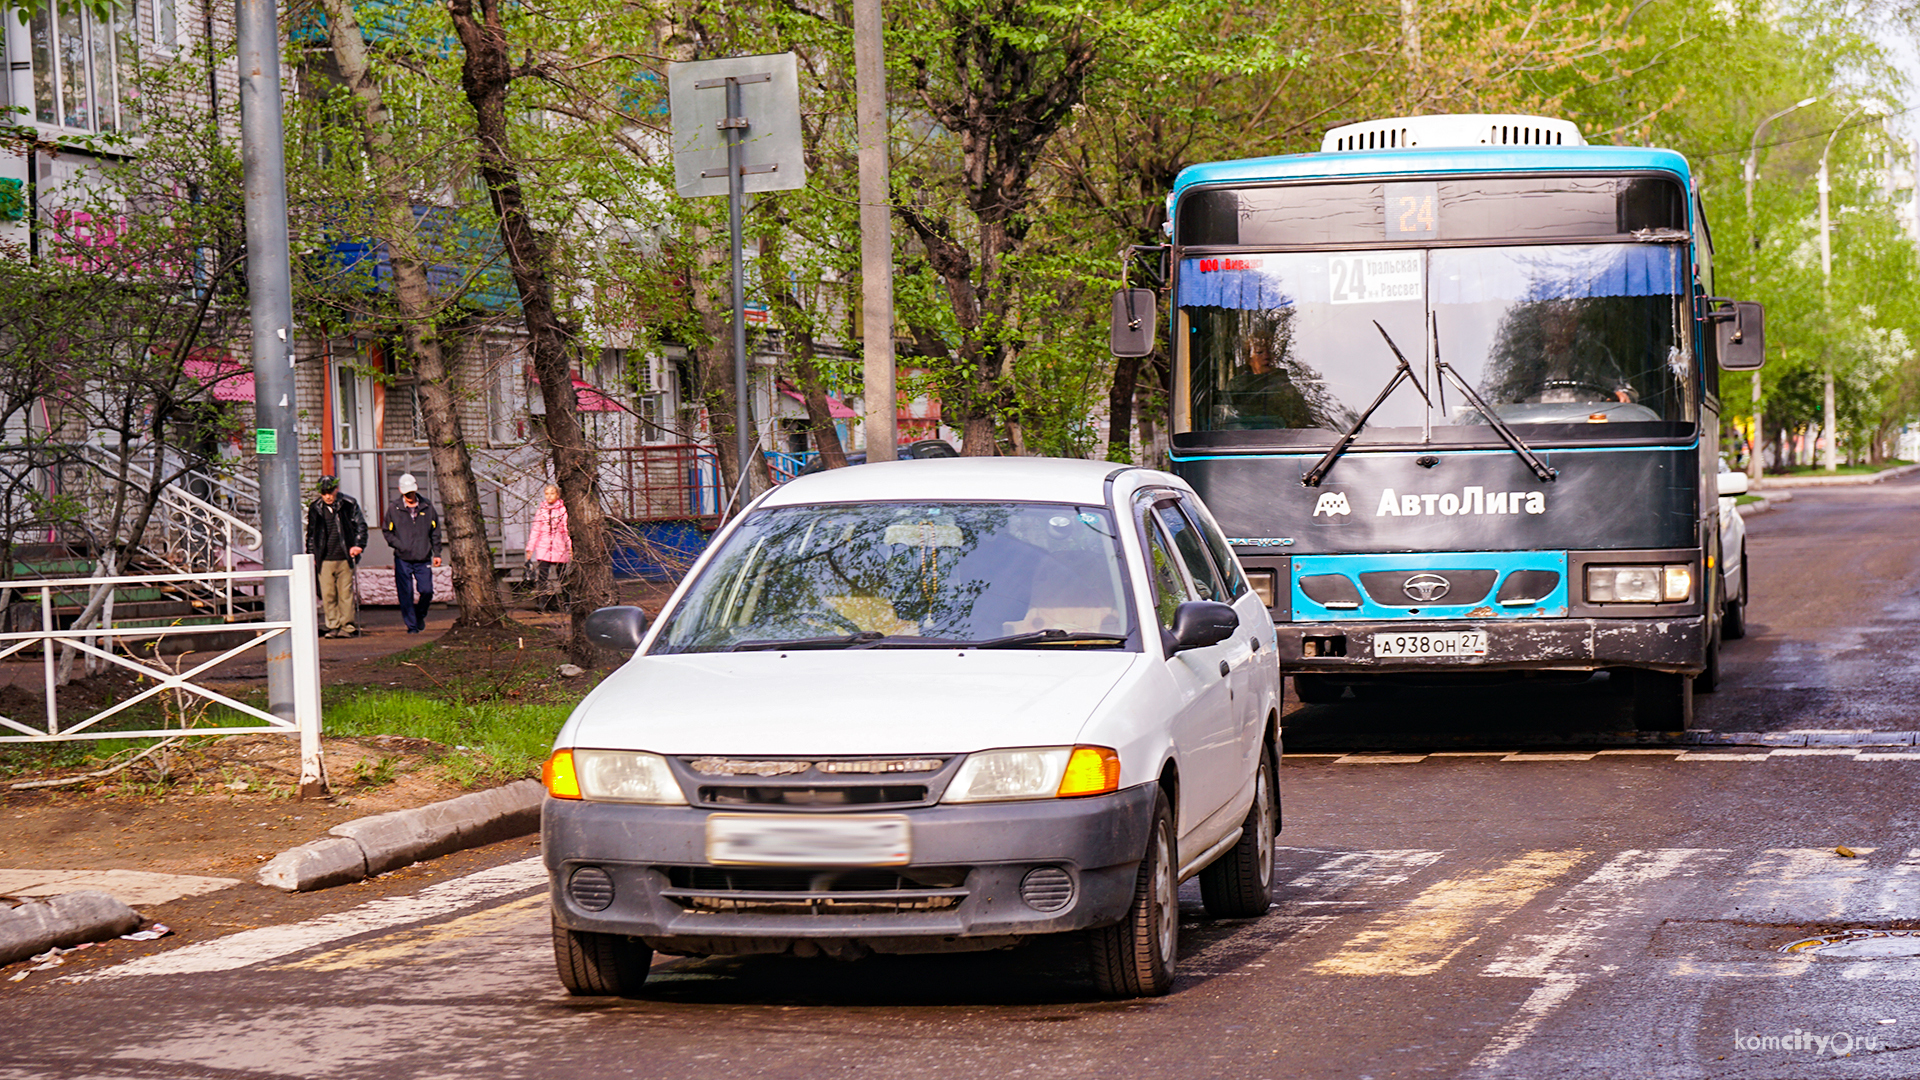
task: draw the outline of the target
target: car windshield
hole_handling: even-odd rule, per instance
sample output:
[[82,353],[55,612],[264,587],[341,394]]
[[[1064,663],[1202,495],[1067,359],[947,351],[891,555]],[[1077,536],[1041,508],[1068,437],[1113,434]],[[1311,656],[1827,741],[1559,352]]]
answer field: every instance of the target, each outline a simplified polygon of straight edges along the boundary
[[886,502],[777,508],[753,513],[728,538],[673,613],[650,651],[657,653],[706,652],[799,645],[812,648],[910,647],[937,643],[1045,648],[1117,646],[1133,634],[1113,516],[1102,507],[1031,503]]
[[[1192,430],[1292,429],[1326,442],[1351,427],[1392,374],[1396,359],[1382,338],[1382,328],[1409,356],[1420,385],[1431,387],[1434,357],[1454,367],[1500,418],[1510,425],[1688,420],[1691,412],[1683,249],[1679,245],[1608,243],[1417,249],[1391,251],[1262,253],[1236,258],[1183,259],[1178,293],[1191,374],[1190,419]],[[1470,402],[1443,384],[1432,408],[1410,387],[1394,394],[1371,416],[1366,430],[1486,426],[1487,418]]]

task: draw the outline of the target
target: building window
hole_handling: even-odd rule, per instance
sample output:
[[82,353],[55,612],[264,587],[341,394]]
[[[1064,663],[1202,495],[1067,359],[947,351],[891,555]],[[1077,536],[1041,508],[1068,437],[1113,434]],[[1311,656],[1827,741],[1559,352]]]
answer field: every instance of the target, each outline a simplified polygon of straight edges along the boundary
[[489,442],[496,447],[526,442],[529,405],[525,357],[512,343],[498,340],[485,341],[483,356],[486,367],[486,383],[488,390]]
[[135,75],[139,58],[131,4],[118,5],[112,18],[101,20],[84,0],[46,0],[33,11],[29,26],[35,117],[40,123],[87,132],[134,132],[139,126],[139,92]]

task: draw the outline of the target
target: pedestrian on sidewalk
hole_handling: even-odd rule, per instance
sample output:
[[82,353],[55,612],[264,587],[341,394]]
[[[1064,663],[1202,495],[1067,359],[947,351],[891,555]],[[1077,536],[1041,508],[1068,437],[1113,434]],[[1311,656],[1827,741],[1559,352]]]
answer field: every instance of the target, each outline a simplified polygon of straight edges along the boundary
[[411,473],[400,476],[397,486],[401,501],[390,506],[383,519],[383,534],[395,557],[394,567],[397,599],[407,633],[420,633],[424,628],[425,616],[433,595],[432,569],[441,565],[439,526],[434,508],[419,492],[415,477]]
[[[544,501],[535,508],[524,554],[529,567],[534,571],[533,593],[539,610],[556,611],[566,606],[564,578],[572,551],[567,511],[557,484],[547,484],[543,490]],[[549,572],[553,575],[552,585],[547,584]]]
[[313,555],[318,565],[318,581],[326,628],[324,636],[331,638],[356,637],[360,632],[357,626],[357,601],[354,579],[356,564],[368,540],[368,526],[357,501],[340,492],[338,478],[330,474],[321,476],[317,483],[318,497],[309,505],[306,526],[306,551]]

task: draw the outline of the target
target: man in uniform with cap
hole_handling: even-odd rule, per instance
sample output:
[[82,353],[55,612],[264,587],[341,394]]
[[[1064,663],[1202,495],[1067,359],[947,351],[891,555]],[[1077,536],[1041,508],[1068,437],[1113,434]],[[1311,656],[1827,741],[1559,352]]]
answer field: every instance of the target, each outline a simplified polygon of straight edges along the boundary
[[324,636],[334,638],[358,636],[356,598],[354,584],[355,565],[367,542],[368,528],[363,513],[355,500],[340,492],[338,478],[329,474],[320,477],[316,486],[320,496],[309,505],[306,526],[306,551],[313,555],[318,565],[318,583],[327,628]]
[[440,551],[441,541],[437,515],[430,503],[419,493],[416,479],[411,473],[400,476],[397,486],[401,501],[389,507],[383,520],[383,535],[393,551],[397,599],[408,634],[423,631],[425,615],[433,595],[433,569],[441,564]]

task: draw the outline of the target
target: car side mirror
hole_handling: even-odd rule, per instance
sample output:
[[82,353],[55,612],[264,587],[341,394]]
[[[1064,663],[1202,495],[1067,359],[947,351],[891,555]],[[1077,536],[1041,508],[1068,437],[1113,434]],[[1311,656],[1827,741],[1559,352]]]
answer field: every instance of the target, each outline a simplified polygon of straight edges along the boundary
[[1731,302],[1731,310],[1717,310],[1709,317],[1714,318],[1720,368],[1731,371],[1749,371],[1761,369],[1765,360],[1765,347],[1762,305],[1756,302]]
[[1749,489],[1749,478],[1745,472],[1723,472],[1718,474],[1718,495],[1723,496],[1734,496],[1746,494]]
[[650,617],[640,607],[623,605],[600,608],[590,614],[586,620],[584,630],[589,641],[601,648],[630,655],[638,648],[650,623]]
[[1215,645],[1229,637],[1239,626],[1238,612],[1230,605],[1214,601],[1187,601],[1176,607],[1168,644],[1169,654]]
[[1153,289],[1124,289],[1116,292],[1113,299],[1110,335],[1110,350],[1115,357],[1145,357],[1154,353],[1156,313],[1156,301]]

